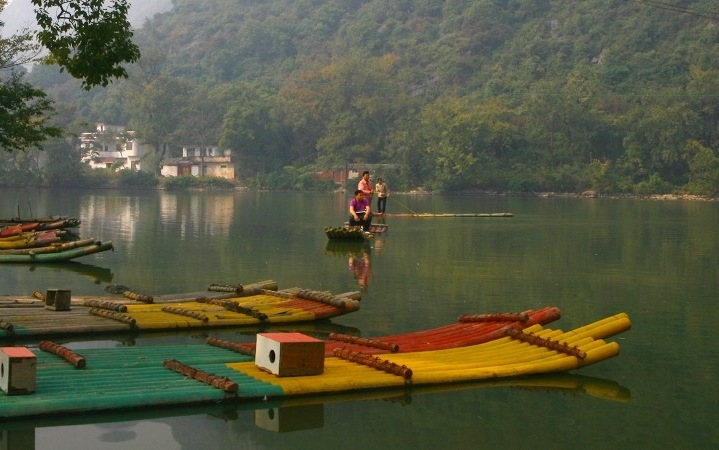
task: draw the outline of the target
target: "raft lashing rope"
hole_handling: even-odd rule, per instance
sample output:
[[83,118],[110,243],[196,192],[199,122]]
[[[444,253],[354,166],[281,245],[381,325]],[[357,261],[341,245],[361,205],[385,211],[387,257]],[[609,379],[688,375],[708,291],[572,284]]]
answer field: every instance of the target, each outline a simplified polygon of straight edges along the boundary
[[525,312],[518,313],[502,313],[480,314],[472,314],[468,315],[466,314],[459,317],[458,321],[462,323],[479,322],[507,321],[512,322],[516,321],[521,322],[527,322],[530,317],[529,312]]
[[335,296],[328,292],[322,292],[304,289],[300,289],[296,294],[297,297],[320,302],[339,308],[346,311],[355,311],[359,309],[359,304],[357,300],[342,296]]
[[238,391],[239,387],[238,383],[226,377],[215,375],[192,367],[184,364],[174,359],[163,360],[163,366],[169,369],[188,377],[220,389],[229,393],[235,393]]
[[132,326],[136,326],[136,320],[131,317],[111,311],[101,309],[97,308],[92,308],[88,311],[92,314],[101,317],[113,319],[121,322],[126,323]]
[[210,318],[205,315],[192,311],[180,308],[172,307],[168,306],[164,306],[160,309],[164,312],[172,314],[181,315],[186,317],[190,317],[204,322],[208,322]]
[[44,302],[46,301],[46,296],[42,293],[38,291],[34,291],[33,293],[33,297]]
[[245,355],[255,357],[255,348],[250,346],[246,344],[238,343],[217,338],[207,338],[205,342],[209,345],[226,349]]
[[238,293],[238,294],[243,292],[244,288],[241,284],[236,285],[220,284],[210,284],[207,289],[209,291],[219,292]]
[[196,299],[197,302],[202,303],[212,304],[220,306],[227,310],[247,315],[255,318],[263,322],[268,320],[268,316],[266,314],[256,310],[256,309],[239,305],[239,303],[230,300],[214,299],[210,299],[204,297]]
[[565,341],[564,343],[540,337],[532,333],[528,334],[514,328],[507,328],[504,333],[512,338],[538,346],[544,347],[562,353],[582,359],[586,358],[586,353],[575,346],[569,346]]
[[120,312],[127,312],[127,306],[123,304],[109,301],[88,299],[90,300],[85,300],[83,304],[86,306],[103,309]]
[[130,291],[125,291],[121,294],[126,298],[150,304],[154,302],[154,300],[152,296],[147,295]]
[[356,352],[345,349],[339,349],[339,348],[332,351],[335,357],[371,367],[385,372],[391,374],[403,377],[406,380],[410,380],[413,373],[411,369],[403,365],[401,366],[388,360],[383,360],[378,357],[360,352]]
[[81,369],[86,368],[86,361],[84,357],[65,347],[50,341],[43,340],[39,342],[38,346],[40,350],[52,353],[64,359],[75,367]]
[[400,348],[398,344],[395,344],[377,340],[359,337],[338,333],[329,333],[329,339],[332,340],[354,344],[386,350],[394,353],[398,352]]

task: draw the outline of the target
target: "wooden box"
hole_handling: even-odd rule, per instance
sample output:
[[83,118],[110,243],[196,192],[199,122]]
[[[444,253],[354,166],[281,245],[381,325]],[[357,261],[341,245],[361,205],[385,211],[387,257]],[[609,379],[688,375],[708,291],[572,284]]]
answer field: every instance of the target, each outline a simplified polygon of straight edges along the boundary
[[273,408],[255,411],[255,425],[260,428],[270,431],[279,432],[288,432],[313,429],[320,429],[324,427],[324,411],[323,404],[316,404],[314,405],[305,405],[289,407]]
[[324,367],[324,361],[325,345],[324,341],[299,333],[258,333],[257,338],[257,343],[255,357],[255,364],[261,369],[279,376],[296,376],[315,375],[323,373]]
[[45,308],[58,311],[69,311],[71,303],[71,290],[48,289],[46,294],[45,303]]
[[0,350],[0,388],[9,395],[24,394],[29,394],[35,392],[36,380],[36,357],[30,350],[25,347],[2,347]]

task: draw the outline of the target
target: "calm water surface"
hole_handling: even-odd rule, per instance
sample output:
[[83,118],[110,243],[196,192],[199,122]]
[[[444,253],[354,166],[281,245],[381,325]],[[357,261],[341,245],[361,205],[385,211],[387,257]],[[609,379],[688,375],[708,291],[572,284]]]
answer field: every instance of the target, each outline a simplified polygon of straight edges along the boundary
[[[424,212],[437,213],[512,212],[514,218],[434,218],[386,217],[390,232],[365,246],[329,246],[322,228],[344,222],[348,197],[342,194],[252,193],[94,192],[2,189],[0,204],[1,217],[56,214],[81,218],[80,236],[114,241],[115,251],[83,258],[72,264],[0,266],[0,294],[29,294],[49,288],[71,289],[76,294],[103,294],[108,283],[120,283],[149,294],[203,290],[210,283],[247,283],[271,279],[283,289],[296,286],[336,292],[363,290],[361,311],[324,323],[306,326],[308,331],[347,330],[370,337],[436,327],[455,320],[461,314],[532,309],[550,305],[560,307],[564,317],[553,326],[568,329],[623,311],[633,319],[633,329],[616,338],[623,349],[619,357],[565,376],[534,378],[522,383],[506,382],[295,400],[284,404],[215,405],[0,423],[0,448],[33,449],[164,449],[393,448],[397,449],[476,448],[719,448],[718,412],[719,343],[719,203],[547,198],[490,198],[478,196],[393,196],[388,204],[388,213]],[[202,341],[206,335],[189,333],[135,337],[106,337],[70,342],[71,347],[146,345]],[[254,339],[250,332],[227,330],[234,339]],[[273,417],[303,419],[271,422],[289,429],[264,425]]]

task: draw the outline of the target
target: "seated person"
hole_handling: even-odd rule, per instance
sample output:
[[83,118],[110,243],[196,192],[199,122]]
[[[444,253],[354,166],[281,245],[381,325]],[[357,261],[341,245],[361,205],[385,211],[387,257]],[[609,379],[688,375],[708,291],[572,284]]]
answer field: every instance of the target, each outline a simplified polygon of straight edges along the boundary
[[349,226],[361,226],[365,232],[369,232],[369,230],[372,218],[371,209],[369,201],[361,190],[355,190],[354,198],[350,201],[349,208],[350,213],[349,222]]

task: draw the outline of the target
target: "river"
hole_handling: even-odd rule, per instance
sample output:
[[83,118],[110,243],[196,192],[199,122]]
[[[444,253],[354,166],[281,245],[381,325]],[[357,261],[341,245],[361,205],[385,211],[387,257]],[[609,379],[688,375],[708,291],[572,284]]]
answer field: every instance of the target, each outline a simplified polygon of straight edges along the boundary
[[[83,257],[72,264],[0,266],[0,294],[26,295],[49,288],[69,289],[78,294],[103,294],[107,284],[122,284],[151,295],[200,290],[213,283],[247,283],[273,279],[281,288],[298,287],[335,292],[362,291],[361,309],[324,325],[352,331],[368,337],[420,330],[453,322],[460,314],[527,310],[549,305],[561,308],[562,318],[550,326],[567,330],[621,311],[630,314],[634,327],[616,338],[621,346],[620,356],[562,377],[537,378],[527,383],[486,383],[308,399],[283,410],[242,405],[216,405],[29,420],[0,424],[0,448],[73,449],[161,448],[166,449],[331,449],[542,448],[563,449],[710,448],[719,446],[717,387],[719,383],[719,203],[620,199],[523,198],[470,195],[392,195],[387,213],[512,213],[513,217],[385,217],[390,231],[359,248],[330,245],[322,229],[345,221],[348,195],[331,193],[200,192],[4,189],[0,200],[0,216],[61,215],[81,218],[80,236],[114,241],[115,251]],[[73,348],[195,342],[203,336],[190,332],[171,335],[73,339]],[[302,417],[291,430],[274,430],[262,425],[264,414]]]

